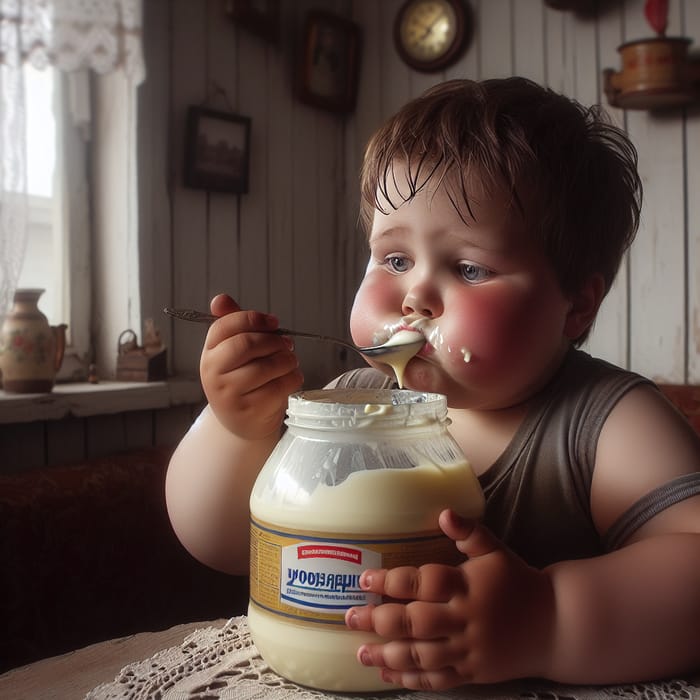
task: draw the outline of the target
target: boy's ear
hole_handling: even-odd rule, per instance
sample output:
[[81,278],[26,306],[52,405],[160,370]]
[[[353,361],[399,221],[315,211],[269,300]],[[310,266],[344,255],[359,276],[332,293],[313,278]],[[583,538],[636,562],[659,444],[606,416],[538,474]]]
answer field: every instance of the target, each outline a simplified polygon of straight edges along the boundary
[[591,325],[594,321],[605,294],[605,283],[602,275],[596,274],[589,278],[578,292],[574,294],[571,300],[572,305],[567,317],[564,330],[566,336],[573,341],[580,337]]

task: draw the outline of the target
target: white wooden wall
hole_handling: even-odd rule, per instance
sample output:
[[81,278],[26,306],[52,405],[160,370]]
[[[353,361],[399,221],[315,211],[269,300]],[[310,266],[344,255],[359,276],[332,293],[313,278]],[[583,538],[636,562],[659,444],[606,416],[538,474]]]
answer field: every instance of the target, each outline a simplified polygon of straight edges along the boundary
[[[393,48],[392,23],[402,0],[282,0],[283,38],[275,47],[234,26],[223,14],[224,0],[149,0],[145,3],[147,77],[140,114],[142,155],[147,155],[140,188],[142,247],[146,273],[143,284],[144,316],[155,315],[167,304],[204,308],[214,292],[229,291],[244,305],[274,311],[286,325],[345,336],[352,295],[365,264],[365,244],[356,226],[360,156],[372,130],[399,106],[435,82],[454,77],[486,78],[521,74],[588,103],[605,102],[601,70],[619,67],[618,45],[625,41],[652,35],[643,17],[643,0],[601,0],[598,17],[586,18],[548,8],[541,0],[469,0],[476,24],[472,44],[458,63],[443,73],[424,75],[404,67]],[[700,383],[700,277],[696,269],[700,236],[700,212],[696,194],[700,178],[700,109],[694,108],[661,115],[610,109],[615,120],[627,129],[638,149],[646,196],[639,235],[604,306],[588,347],[593,353],[667,383]],[[185,189],[181,184],[184,121],[187,105],[206,102],[214,83],[222,87],[236,112],[252,117],[251,186],[249,194],[237,197]],[[354,20],[364,32],[357,110],[346,118],[303,105],[295,99],[292,87],[302,20],[309,7],[323,8]],[[174,372],[196,374],[204,329],[162,321]],[[309,385],[316,385],[347,366],[337,350],[299,340],[297,344]],[[700,1],[674,0],[668,34],[700,37]]]
[[[473,42],[458,64],[441,74],[422,75],[403,66],[393,48],[392,22],[402,0],[281,0],[283,33],[279,45],[270,45],[234,26],[224,13],[224,0],[147,0],[144,4],[147,81],[139,90],[139,211],[143,317],[159,318],[173,372],[195,376],[205,329],[165,319],[160,310],[167,305],[205,308],[215,292],[228,291],[245,306],[274,311],[285,325],[345,336],[349,309],[367,257],[362,233],[356,230],[360,160],[367,138],[382,120],[433,83],[452,77],[486,78],[521,74],[588,103],[605,102],[601,70],[620,67],[617,47],[624,41],[651,35],[643,17],[643,0],[599,0],[604,10],[593,20],[550,9],[540,0],[470,0],[476,24]],[[639,235],[603,308],[589,345],[592,352],[666,383],[700,384],[700,275],[697,269],[700,235],[700,106],[661,115],[610,110],[617,122],[627,129],[638,149],[646,196]],[[56,464],[153,444],[173,444],[189,425],[198,408],[182,406],[159,412],[139,411],[81,419],[6,425],[0,431],[0,472]],[[364,35],[357,109],[352,115],[340,116],[305,106],[294,98],[293,83],[299,37],[305,12],[314,6],[357,21]],[[181,183],[186,107],[207,102],[215,85],[224,89],[232,109],[252,119],[250,193],[236,197],[184,188]],[[328,346],[300,340],[297,344],[308,386],[317,386],[357,361]],[[700,0],[672,0],[669,34],[700,38]],[[226,110],[229,105],[219,97],[211,105]]]
[[[346,17],[351,7],[348,1],[281,0],[282,34],[279,44],[270,44],[234,25],[224,12],[225,0],[148,0],[145,8],[147,79],[141,111],[143,148],[147,150],[140,194],[142,202],[141,231],[146,234],[141,251],[146,264],[143,295],[144,315],[160,318],[175,373],[196,374],[205,328],[164,319],[159,310],[166,305],[206,309],[212,296],[224,290],[236,298],[242,306],[275,312],[283,325],[347,337],[346,269],[342,247],[345,236],[344,117],[303,105],[295,99],[293,85],[299,39],[307,9],[319,6]],[[233,111],[252,118],[249,193],[238,196],[183,188],[182,176],[185,117],[188,106],[205,104],[224,111]],[[310,386],[335,375],[345,367],[344,353],[333,347],[302,340],[296,344]],[[226,96],[215,94],[217,86]]]
[[[427,76],[414,72],[401,63],[393,47],[391,25],[402,0],[353,1],[353,16],[365,32],[364,62],[357,110],[346,134],[348,182],[359,167],[362,146],[375,125],[406,101],[433,83],[454,77],[483,78],[523,75],[573,97],[586,104],[601,102],[628,132],[638,149],[645,196],[641,227],[633,247],[604,306],[587,347],[593,353],[667,383],[700,383],[700,277],[697,267],[700,232],[700,109],[695,107],[662,115],[611,109],[603,93],[602,69],[621,68],[617,48],[622,42],[653,35],[643,16],[643,0],[600,0],[598,17],[585,18],[549,8],[540,0],[469,0],[475,19],[475,39],[457,64],[444,72]],[[700,40],[700,3],[696,0],[671,0],[668,36],[684,35]]]

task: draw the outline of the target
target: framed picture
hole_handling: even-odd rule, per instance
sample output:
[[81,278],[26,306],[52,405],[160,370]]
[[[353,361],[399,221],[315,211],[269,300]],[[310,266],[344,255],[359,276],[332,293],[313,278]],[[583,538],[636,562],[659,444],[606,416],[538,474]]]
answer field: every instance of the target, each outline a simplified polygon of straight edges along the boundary
[[279,37],[280,21],[280,0],[226,0],[226,11],[236,24],[256,35],[271,42],[277,41]]
[[325,12],[313,10],[308,13],[305,28],[300,69],[298,79],[298,95],[300,100],[310,105],[337,112],[351,112],[355,106],[359,68],[360,42],[360,31],[359,26],[350,21]]
[[186,186],[214,191],[234,193],[248,193],[249,149],[251,120],[247,117],[197,106],[191,106],[188,111],[187,120],[184,177]]

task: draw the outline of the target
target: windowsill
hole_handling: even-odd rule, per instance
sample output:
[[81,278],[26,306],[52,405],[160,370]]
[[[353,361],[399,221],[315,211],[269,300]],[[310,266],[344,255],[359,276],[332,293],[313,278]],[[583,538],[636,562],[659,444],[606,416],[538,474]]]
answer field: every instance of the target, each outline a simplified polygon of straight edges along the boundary
[[199,379],[172,378],[166,381],[146,382],[101,381],[97,384],[79,383],[56,384],[51,393],[37,394],[17,394],[0,391],[0,424],[55,420],[71,415],[81,417],[138,410],[150,410],[199,403],[205,400]]

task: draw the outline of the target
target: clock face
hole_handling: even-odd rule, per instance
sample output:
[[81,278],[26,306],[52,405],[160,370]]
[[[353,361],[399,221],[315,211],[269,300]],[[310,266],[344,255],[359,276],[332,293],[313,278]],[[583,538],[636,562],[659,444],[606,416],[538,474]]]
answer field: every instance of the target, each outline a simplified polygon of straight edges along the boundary
[[397,15],[395,27],[395,38],[397,49],[405,62],[414,68],[426,71],[438,70],[456,60],[463,46],[466,33],[465,24],[465,10],[458,0],[407,0]]

